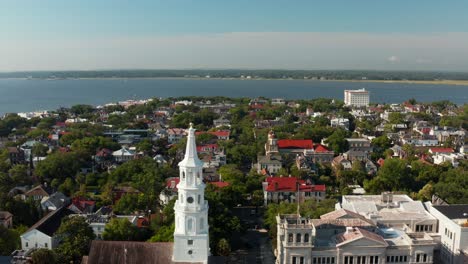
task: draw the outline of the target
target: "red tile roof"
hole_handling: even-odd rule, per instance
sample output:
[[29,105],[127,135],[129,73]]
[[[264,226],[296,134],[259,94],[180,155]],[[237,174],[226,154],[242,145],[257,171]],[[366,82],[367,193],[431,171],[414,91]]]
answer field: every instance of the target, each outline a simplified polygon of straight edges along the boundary
[[96,156],[101,157],[106,157],[112,155],[112,151],[108,149],[104,148],[100,150],[96,153]]
[[382,158],[380,158],[377,162],[377,163],[381,168],[384,164],[385,160]]
[[56,122],[55,126],[60,127],[65,127],[68,125],[64,122]]
[[329,152],[330,150],[324,146],[320,144],[317,144],[315,147],[315,152]]
[[136,225],[138,228],[147,227],[149,226],[149,220],[145,217],[138,217]]
[[288,149],[313,149],[313,142],[311,139],[305,140],[284,139],[282,140],[278,140],[278,146],[279,148]]
[[230,185],[228,182],[224,182],[219,181],[215,182],[210,182],[210,184],[212,184],[219,188],[221,188],[226,187]]
[[431,128],[429,127],[423,127],[420,131],[424,134],[429,134],[431,130]]
[[72,204],[76,206],[76,207],[82,211],[84,211],[87,207],[91,207],[95,206],[96,202],[91,200],[87,200],[81,197],[76,197],[72,199]]
[[173,177],[166,179],[166,187],[169,189],[174,190],[172,191],[177,191],[177,185],[179,184],[180,180],[180,178],[178,177]]
[[229,137],[230,135],[230,131],[228,130],[222,130],[218,131],[210,131],[206,132],[202,131],[196,132],[196,135],[199,135],[207,133],[211,134],[218,137]]
[[428,150],[432,153],[453,153],[454,151],[453,149],[449,148],[441,148],[443,147],[437,148],[437,147],[435,148],[431,148]]
[[267,177],[265,182],[268,182],[268,187],[267,185],[266,191],[271,192],[279,191],[286,192],[297,192],[297,184],[299,184],[300,191],[309,191],[307,192],[315,191],[324,192],[327,186],[323,185],[314,185],[308,184],[303,180],[298,179],[295,177]]

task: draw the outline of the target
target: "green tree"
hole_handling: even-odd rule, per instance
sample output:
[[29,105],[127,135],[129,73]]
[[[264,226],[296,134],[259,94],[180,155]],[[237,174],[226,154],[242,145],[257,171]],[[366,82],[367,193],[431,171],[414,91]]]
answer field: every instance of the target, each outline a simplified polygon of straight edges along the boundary
[[232,183],[237,182],[242,179],[243,179],[243,173],[242,171],[238,169],[237,165],[233,164],[229,164],[221,166],[218,172],[221,176],[224,181]]
[[68,263],[71,261],[78,263],[80,262],[82,257],[88,253],[91,241],[95,238],[92,228],[89,226],[84,217],[77,216],[65,217],[55,235],[60,238],[61,242],[55,250],[59,257],[61,263]]
[[73,152],[67,153],[55,153],[51,154],[44,160],[38,163],[35,170],[35,174],[39,176],[42,179],[58,179],[63,182],[66,178],[71,178],[75,176],[80,169],[83,164],[83,160],[81,156],[77,153]]
[[77,115],[88,114],[93,112],[95,108],[93,106],[89,105],[81,104],[77,104],[79,105],[73,105],[70,110],[73,114]]
[[107,148],[111,150],[116,150],[120,148],[119,144],[113,141],[109,138],[100,136],[96,136],[92,137],[85,137],[81,139],[75,139],[71,145],[72,150],[85,153],[89,156],[94,155],[98,150],[103,148]]
[[338,129],[334,132],[328,137],[326,141],[329,145],[330,149],[334,151],[336,153],[342,153],[346,151],[348,146],[346,139],[349,135],[350,134],[346,131],[342,129]]
[[136,148],[138,152],[139,151],[146,153],[147,155],[151,155],[153,151],[153,145],[150,139],[144,139],[136,144]]
[[77,192],[77,185],[72,178],[66,178],[64,182],[58,187],[58,190],[68,196],[72,196],[72,195],[76,190]]
[[371,193],[378,194],[383,191],[397,191],[410,190],[414,183],[414,180],[411,174],[406,160],[396,159],[386,159],[384,164],[378,172],[376,177],[369,181],[364,184],[366,190]]
[[444,172],[440,176],[440,181],[434,185],[434,193],[446,201],[450,204],[464,204],[468,203],[468,170],[460,165],[459,167],[450,169]]
[[139,240],[139,233],[138,228],[131,223],[128,219],[124,218],[113,218],[105,227],[103,234],[103,240],[124,241],[132,241]]
[[17,185],[25,185],[31,182],[31,179],[28,174],[28,168],[26,165],[22,164],[16,164],[10,169],[8,173],[10,176],[13,182]]
[[403,114],[399,112],[393,112],[388,115],[388,119],[391,124],[399,124],[404,123],[404,118],[405,118],[404,114]]
[[140,209],[141,210],[146,208],[146,204],[144,200],[143,201],[144,195],[142,194],[126,194],[119,199],[113,208],[115,212],[117,212],[121,214],[130,214]]
[[6,228],[2,225],[0,225],[0,255],[7,256],[11,254],[15,249],[19,249],[20,247],[20,238],[19,234],[12,230]]
[[46,145],[38,142],[34,144],[31,151],[33,156],[36,157],[42,157],[46,156],[47,152],[49,149]]
[[53,264],[57,263],[57,257],[54,251],[50,250],[46,248],[41,248],[36,250],[31,254],[32,262],[34,264]]
[[26,137],[30,139],[46,139],[49,134],[49,132],[47,130],[38,128],[32,130],[27,133],[26,132]]
[[230,246],[229,241],[224,238],[223,238],[218,241],[216,250],[218,254],[218,255],[223,256],[227,256],[229,255],[231,251],[231,247]]

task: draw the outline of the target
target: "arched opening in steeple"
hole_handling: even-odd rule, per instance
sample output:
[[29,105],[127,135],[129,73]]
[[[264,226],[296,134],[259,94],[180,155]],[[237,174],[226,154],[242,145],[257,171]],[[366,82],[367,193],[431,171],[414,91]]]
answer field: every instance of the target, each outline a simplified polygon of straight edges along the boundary
[[192,232],[193,228],[193,222],[192,218],[189,218],[187,221],[187,230],[188,232]]

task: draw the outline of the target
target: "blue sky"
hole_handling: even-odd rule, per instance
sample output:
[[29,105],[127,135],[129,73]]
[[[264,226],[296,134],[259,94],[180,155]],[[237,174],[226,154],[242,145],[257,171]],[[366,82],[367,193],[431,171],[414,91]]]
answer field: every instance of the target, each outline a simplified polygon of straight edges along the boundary
[[77,1],[51,0],[2,0],[0,6],[0,71],[37,70],[144,68],[260,68],[323,69],[378,69],[453,70],[468,71],[468,1],[410,1],[394,0],[390,1],[350,0],[309,1],[219,0],[168,0],[164,1],[82,0]]

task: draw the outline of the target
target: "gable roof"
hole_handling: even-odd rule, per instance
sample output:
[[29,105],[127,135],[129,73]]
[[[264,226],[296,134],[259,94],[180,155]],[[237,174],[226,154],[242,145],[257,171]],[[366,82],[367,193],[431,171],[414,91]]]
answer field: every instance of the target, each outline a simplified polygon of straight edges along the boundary
[[317,152],[329,152],[330,150],[326,147],[320,144],[317,144],[315,147],[314,151]]
[[279,148],[288,149],[313,149],[313,141],[310,139],[301,140],[293,139],[282,139],[277,142]]
[[344,209],[339,209],[320,216],[320,219],[328,219],[330,220],[335,219],[352,218],[356,218],[365,219],[365,217],[357,213]]
[[166,188],[169,189],[173,191],[177,191],[177,185],[179,184],[180,180],[180,178],[178,177],[171,177],[166,179]]
[[354,227],[346,231],[346,232],[339,234],[335,237],[337,246],[339,246],[347,244],[351,242],[359,240],[364,238],[365,239],[372,240],[372,241],[384,246],[388,246],[387,242],[383,239],[383,237],[377,234],[360,228]]
[[25,193],[26,196],[38,196],[36,195],[48,196],[52,194],[53,193],[52,188],[48,187],[43,186],[45,185],[39,184],[41,185],[36,186],[30,190]]
[[67,216],[73,213],[73,211],[63,207],[51,212],[45,216],[28,229],[25,233],[27,233],[35,229],[51,237],[53,236],[60,226],[62,219]]
[[155,263],[159,264],[172,263],[173,243],[169,242],[150,243],[148,242],[122,241],[107,241],[93,240],[91,246],[87,260],[87,264],[103,264],[112,263],[116,264],[135,263]]
[[455,151],[451,148],[447,148],[437,147],[433,147],[435,148],[431,148],[430,147],[429,152],[434,153],[452,153]]

